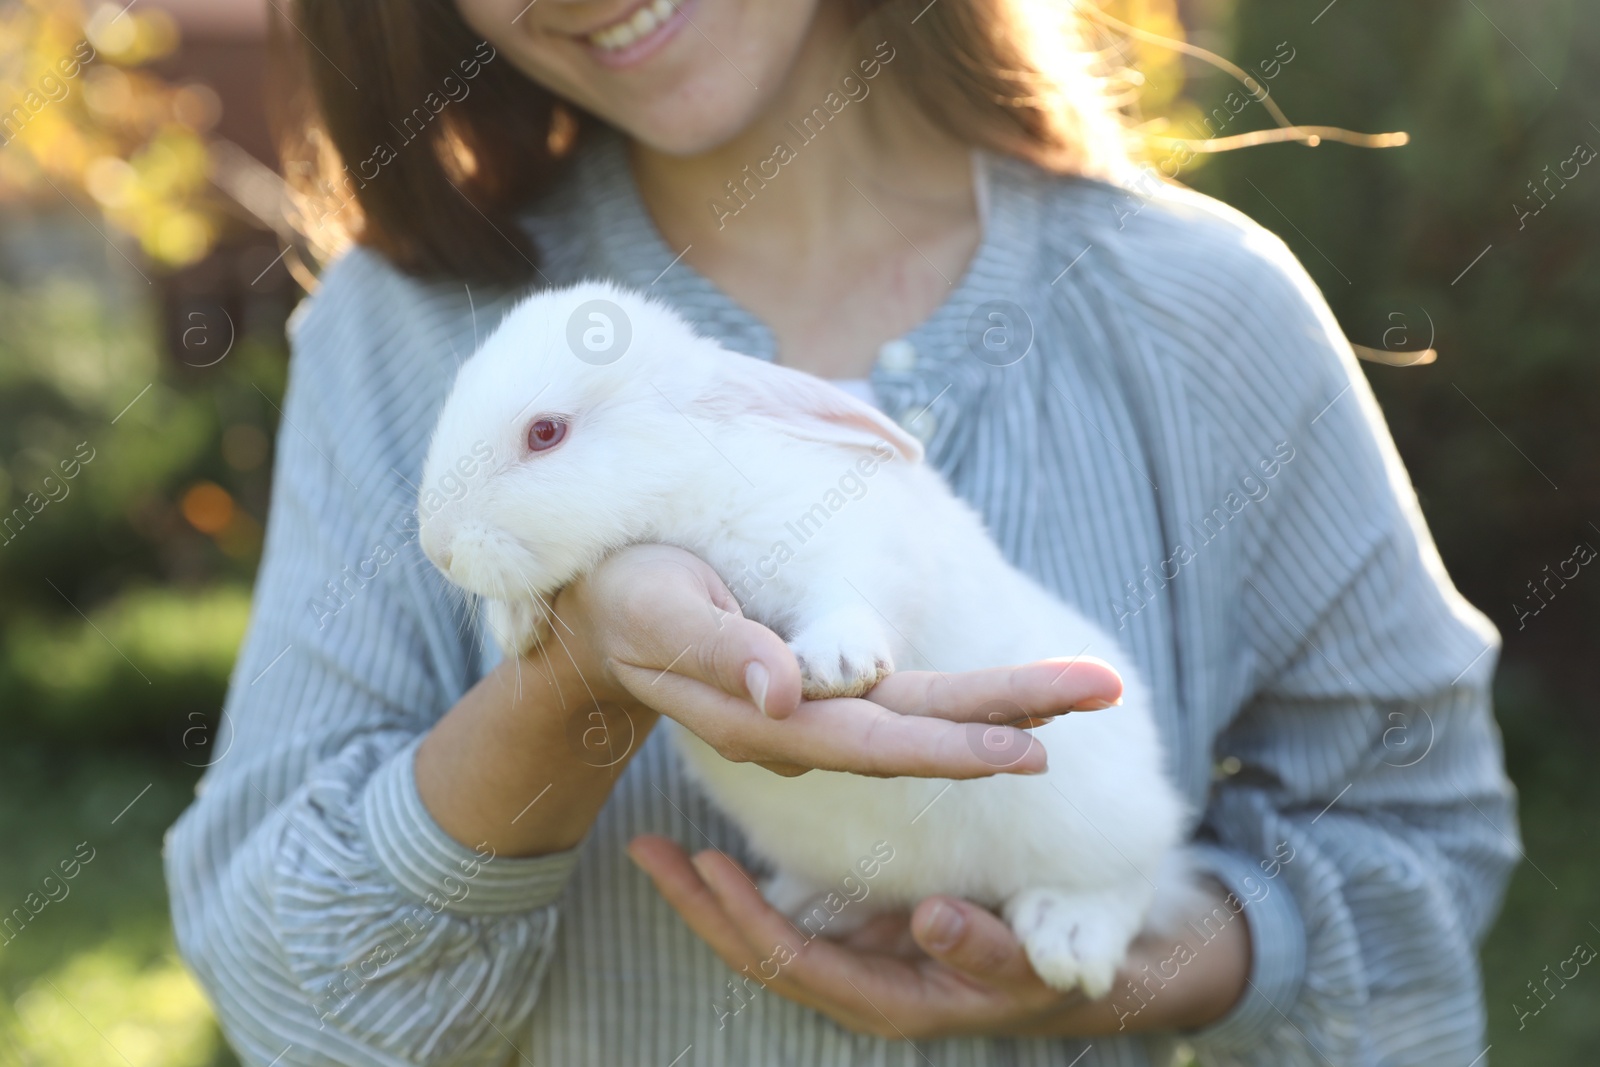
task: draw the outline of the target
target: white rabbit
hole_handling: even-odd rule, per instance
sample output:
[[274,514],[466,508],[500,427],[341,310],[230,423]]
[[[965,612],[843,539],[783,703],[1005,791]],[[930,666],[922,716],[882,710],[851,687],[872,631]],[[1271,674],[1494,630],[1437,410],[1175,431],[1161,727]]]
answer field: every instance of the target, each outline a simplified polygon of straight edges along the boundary
[[1049,771],[953,781],[817,771],[792,779],[726,760],[681,726],[674,739],[704,787],[778,873],[764,888],[775,906],[799,915],[884,841],[893,852],[871,880],[875,906],[901,907],[941,892],[1001,909],[1040,976],[1054,987],[1103,995],[1156,900],[1158,881],[1181,896],[1183,802],[1166,777],[1149,697],[1111,636],[1008,564],[973,513],[922,460],[921,444],[882,414],[813,376],[728,351],[696,333],[669,308],[604,283],[535,294],[512,310],[493,336],[462,366],[431,442],[423,481],[421,545],[449,580],[488,600],[488,623],[507,654],[524,653],[549,634],[542,603],[620,546],[643,542],[674,544],[704,558],[727,582],[748,615],[784,636],[800,662],[807,696],[861,694],[896,667],[954,672],[1091,653],[1112,662],[1124,677],[1124,703],[1108,710],[1063,715],[1031,732],[1049,751]]

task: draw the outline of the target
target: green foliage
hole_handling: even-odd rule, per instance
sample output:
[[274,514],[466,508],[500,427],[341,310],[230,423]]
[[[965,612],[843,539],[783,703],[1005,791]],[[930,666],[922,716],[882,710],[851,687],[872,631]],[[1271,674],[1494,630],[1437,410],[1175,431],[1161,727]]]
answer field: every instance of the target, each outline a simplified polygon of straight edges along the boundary
[[154,309],[143,294],[70,272],[47,275],[26,289],[0,291],[0,464],[0,708],[0,736],[49,738],[97,747],[130,742],[174,747],[196,713],[214,720],[244,625],[268,490],[267,441],[283,379],[282,344],[237,337],[228,355],[212,367],[190,368],[158,350]]
[[[1555,674],[1557,693],[1587,692],[1597,680],[1593,657],[1574,655],[1600,626],[1600,581],[1578,581],[1522,632],[1514,604],[1545,566],[1567,558],[1578,539],[1600,542],[1600,471],[1593,462],[1600,369],[1595,338],[1600,332],[1600,159],[1535,198],[1528,183],[1542,181],[1583,142],[1600,150],[1593,102],[1600,94],[1600,8],[1573,0],[1383,3],[1367,0],[1289,4],[1239,0],[1233,14],[1235,56],[1265,54],[1287,39],[1298,56],[1270,86],[1276,100],[1296,122],[1410,132],[1410,146],[1383,150],[1285,145],[1222,154],[1189,177],[1197,187],[1232,203],[1284,237],[1322,287],[1352,342],[1379,349],[1437,347],[1437,363],[1407,368],[1368,365],[1371,377],[1456,584],[1507,633],[1507,659],[1534,659]],[[1233,83],[1211,76],[1190,88],[1196,98],[1220,97]],[[1574,716],[1568,726],[1594,737],[1593,725]],[[1254,127],[1267,125],[1264,113],[1252,106]]]
[[[1600,796],[1589,758],[1600,730],[1590,712],[1600,661],[1592,652],[1600,622],[1600,574],[1550,584],[1538,614],[1527,583],[1540,583],[1582,541],[1600,549],[1599,419],[1600,159],[1534,197],[1527,183],[1542,180],[1582,142],[1600,149],[1600,6],[1575,0],[1427,0],[1415,3],[1237,0],[1232,15],[1234,57],[1262,56],[1287,39],[1298,53],[1270,89],[1293,120],[1370,131],[1408,130],[1410,146],[1373,152],[1337,145],[1264,147],[1219,155],[1185,179],[1245,211],[1283,237],[1320,284],[1351,341],[1377,349],[1438,349],[1437,363],[1412,367],[1366,365],[1449,571],[1464,594],[1499,626],[1506,641],[1497,693],[1511,776],[1520,788],[1525,855],[1483,955],[1494,1063],[1587,1066],[1600,1046],[1600,976],[1587,967],[1536,1017],[1522,1019],[1512,1005],[1531,1004],[1529,989],[1584,941],[1600,949],[1600,886],[1591,839]],[[1220,98],[1233,84],[1211,76],[1189,88],[1196,99]],[[1268,124],[1254,106],[1251,129]]]
[[[1563,984],[1559,971],[1580,943],[1600,953],[1600,869],[1594,862],[1593,828],[1600,813],[1600,779],[1594,775],[1591,752],[1562,741],[1572,735],[1562,701],[1554,699],[1536,672],[1512,667],[1504,671],[1498,688],[1509,763],[1522,792],[1520,819],[1528,860],[1515,873],[1501,916],[1482,953],[1494,1063],[1591,1067],[1600,1038],[1600,959],[1578,969],[1578,976]],[[1541,989],[1537,995],[1530,991],[1529,982]]]
[[186,730],[193,722],[173,714],[216,709],[244,631],[249,609],[249,589],[241,584],[227,584],[189,593],[166,589],[132,589],[84,619],[18,618],[0,664],[0,701],[18,712],[13,725],[37,734],[71,738],[80,743],[97,746],[172,739],[174,725]]

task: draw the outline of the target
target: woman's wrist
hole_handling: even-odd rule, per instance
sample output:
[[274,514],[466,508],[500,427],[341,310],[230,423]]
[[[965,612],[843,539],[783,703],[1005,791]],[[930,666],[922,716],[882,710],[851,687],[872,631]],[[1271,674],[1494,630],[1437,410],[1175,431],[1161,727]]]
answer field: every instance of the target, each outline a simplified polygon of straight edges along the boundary
[[631,708],[639,703],[619,682],[600,649],[602,643],[595,631],[588,595],[588,580],[585,576],[561,588],[550,599],[551,610],[550,629],[540,649],[528,654],[528,660],[536,660],[544,665],[551,681],[568,698],[566,711],[580,713],[597,705],[620,705]]
[[472,848],[485,843],[504,856],[535,856],[561,851],[580,843],[623,769],[654,723],[655,714],[626,696],[587,660],[587,642],[564,632],[567,651],[552,637],[546,649],[531,657],[506,659],[468,691],[430,731],[416,751],[415,776],[421,801],[442,829],[459,842]]

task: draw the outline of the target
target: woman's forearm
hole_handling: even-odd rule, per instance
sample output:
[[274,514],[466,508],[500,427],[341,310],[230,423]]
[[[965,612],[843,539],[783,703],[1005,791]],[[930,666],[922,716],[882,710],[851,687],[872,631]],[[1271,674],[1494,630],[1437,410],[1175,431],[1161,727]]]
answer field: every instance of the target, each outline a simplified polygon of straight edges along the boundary
[[571,848],[583,839],[628,762],[654,724],[656,714],[641,705],[598,704],[577,667],[557,649],[549,658],[507,659],[472,688],[437,723],[416,751],[415,774],[419,793],[430,814],[449,835],[469,848],[485,844],[503,856],[537,856]]

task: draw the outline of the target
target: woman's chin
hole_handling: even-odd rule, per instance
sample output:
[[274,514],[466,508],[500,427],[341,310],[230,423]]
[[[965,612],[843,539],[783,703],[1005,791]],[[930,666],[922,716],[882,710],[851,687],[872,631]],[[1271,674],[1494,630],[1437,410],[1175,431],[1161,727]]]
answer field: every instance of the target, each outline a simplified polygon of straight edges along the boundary
[[712,152],[733,140],[746,128],[747,124],[735,122],[712,129],[701,127],[678,131],[662,128],[658,125],[639,129],[624,128],[623,132],[636,143],[654,153],[679,158],[691,158]]
[[[756,123],[762,105],[750,88],[740,82],[741,92],[728,93],[716,88],[692,83],[649,99],[594,111],[637,144],[653,152],[675,157],[692,157],[713,151],[738,137]],[[706,107],[707,98],[721,102],[722,106]]]

